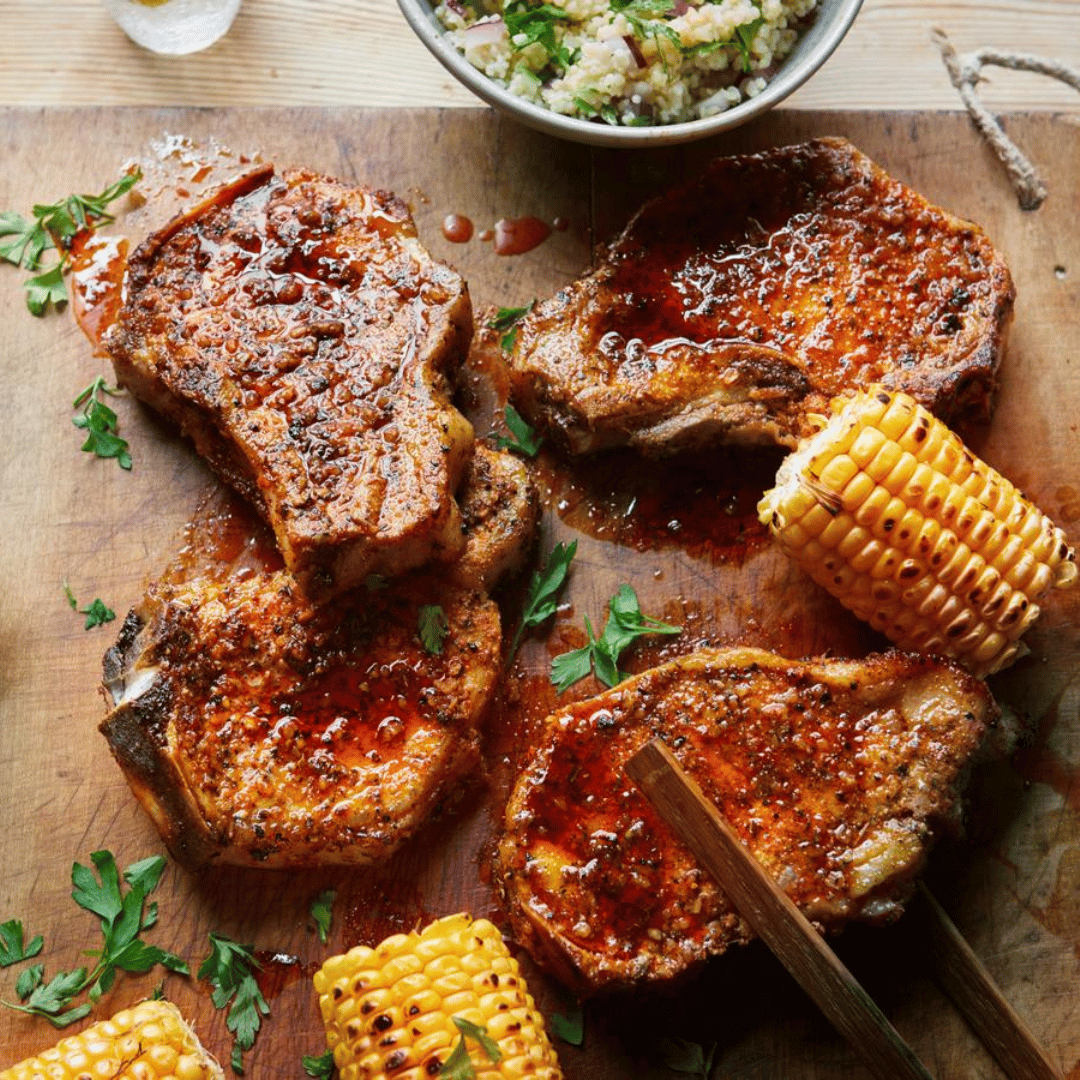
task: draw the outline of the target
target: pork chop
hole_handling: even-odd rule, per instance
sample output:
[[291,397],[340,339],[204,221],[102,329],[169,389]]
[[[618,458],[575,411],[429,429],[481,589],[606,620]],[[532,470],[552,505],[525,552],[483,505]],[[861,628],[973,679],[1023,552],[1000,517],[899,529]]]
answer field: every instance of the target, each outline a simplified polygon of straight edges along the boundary
[[770,873],[817,926],[834,931],[850,919],[880,921],[894,918],[923,860],[935,826],[957,815],[957,781],[997,710],[984,684],[952,663],[894,651],[860,660],[791,661],[759,649],[702,650],[640,674],[597,697],[568,705],[548,718],[545,738],[520,775],[508,801],[494,874],[516,939],[544,966],[580,993],[666,981],[752,935],[729,901],[623,772],[623,764],[649,739],[660,736]]
[[420,246],[408,207],[393,194],[348,186],[314,173],[264,166],[225,186],[142,243],[130,259],[123,308],[103,339],[121,383],[183,429],[221,477],[252,502],[272,528],[286,564],[305,589],[317,595],[355,586],[371,573],[397,574],[432,559],[452,561],[462,550],[461,519],[454,498],[472,443],[472,427],[451,404],[448,379],[468,347],[472,307],[464,281]]
[[981,230],[934,206],[890,176],[843,139],[829,138],[744,156],[717,158],[698,177],[644,205],[602,256],[594,270],[535,307],[519,324],[511,356],[512,398],[528,418],[577,454],[628,443],[654,454],[720,441],[795,445],[811,413],[820,413],[837,392],[878,382],[906,391],[944,419],[964,413],[987,419],[1015,294],[1009,272]]
[[[136,796],[153,819],[174,857],[190,866],[213,862],[278,868],[330,864],[361,864],[385,858],[416,830],[479,763],[479,727],[497,683],[501,643],[498,607],[484,594],[421,571],[385,583],[377,579],[322,604],[309,599],[277,558],[272,542],[238,506],[229,524],[211,518],[188,546],[203,551],[212,543],[221,554],[193,573],[181,561],[128,615],[116,644],[105,656],[105,684],[114,706],[100,727]],[[443,636],[423,640],[442,619]]]
[[497,450],[477,441],[460,491],[459,500],[466,543],[461,557],[447,568],[449,579],[456,585],[488,591],[501,579],[518,569],[530,545],[540,519],[539,496],[526,464],[514,454]]

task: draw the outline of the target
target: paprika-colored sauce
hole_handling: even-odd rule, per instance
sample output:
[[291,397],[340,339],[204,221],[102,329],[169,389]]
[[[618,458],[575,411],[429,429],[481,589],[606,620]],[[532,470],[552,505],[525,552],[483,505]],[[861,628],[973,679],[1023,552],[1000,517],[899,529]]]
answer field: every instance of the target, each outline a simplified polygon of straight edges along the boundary
[[527,216],[515,219],[500,219],[495,226],[493,245],[496,254],[505,256],[520,255],[532,250],[541,244],[551,234],[552,228],[549,224],[536,217]]
[[442,223],[442,234],[447,241],[453,243],[466,243],[472,238],[474,231],[473,222],[466,216],[454,212],[445,216]]

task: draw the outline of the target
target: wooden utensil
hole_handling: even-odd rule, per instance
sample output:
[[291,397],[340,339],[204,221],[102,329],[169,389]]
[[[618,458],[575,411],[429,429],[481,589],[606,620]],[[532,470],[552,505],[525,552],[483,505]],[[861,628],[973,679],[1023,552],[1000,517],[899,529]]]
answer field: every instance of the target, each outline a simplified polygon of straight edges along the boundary
[[[821,936],[739,840],[722,815],[659,739],[653,739],[627,762],[626,771],[723,888],[733,904],[875,1074],[885,1080],[930,1076],[926,1069]],[[934,966],[944,989],[1011,1080],[1062,1080],[1062,1074],[1003,995],[983,965],[924,884],[918,885]]]
[[1014,1080],[1063,1080],[1063,1075],[998,988],[987,970],[924,883],[919,882],[919,907],[925,924],[932,964],[945,991],[1006,1074]]
[[883,1080],[933,1080],[930,1074],[870,997],[787,895],[748,852],[724,818],[658,739],[651,740],[626,763],[626,771],[726,892],[735,907],[811,997],[840,1034],[844,1036],[872,1073]]

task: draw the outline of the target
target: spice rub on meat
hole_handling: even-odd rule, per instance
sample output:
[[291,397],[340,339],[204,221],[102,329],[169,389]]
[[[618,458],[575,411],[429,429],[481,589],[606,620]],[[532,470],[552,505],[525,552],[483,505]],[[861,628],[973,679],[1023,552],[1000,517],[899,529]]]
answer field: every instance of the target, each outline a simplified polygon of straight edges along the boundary
[[[154,586],[127,618],[117,645],[106,657],[106,682],[116,704],[101,727],[137,798],[152,817],[174,857],[189,865],[215,862],[272,868],[370,862],[388,856],[413,833],[479,760],[479,724],[497,679],[500,641],[498,607],[481,592],[411,580],[383,590],[355,589],[326,606],[312,607],[286,570],[215,582],[204,578],[179,587]],[[438,604],[448,628],[440,654],[429,654],[418,635],[422,607]]]
[[432,259],[420,244],[407,206],[391,193],[349,187],[313,172],[265,167],[230,183],[147,239],[130,258],[124,306],[104,339],[120,382],[181,427],[218,473],[253,503],[272,528],[287,566],[311,594],[335,592],[357,584],[372,572],[395,575],[430,560],[452,561],[463,548],[460,514],[454,498],[473,441],[472,427],[451,404],[449,378],[469,346],[472,308],[465,283],[452,269]]
[[907,888],[920,867],[935,825],[957,814],[957,781],[996,710],[985,684],[951,663],[896,651],[857,660],[792,661],[757,649],[702,650],[638,675],[597,697],[569,705],[549,717],[544,741],[516,782],[507,806],[495,875],[515,937],[543,965],[580,993],[666,980],[752,936],[725,896],[623,772],[624,763],[648,740],[659,735],[756,856],[809,918],[824,929],[838,929],[847,919],[884,920],[897,916]]
[[981,230],[928,203],[842,139],[830,138],[711,162],[700,176],[646,204],[600,258],[597,268],[538,305],[519,323],[511,358],[513,399],[526,415],[576,454],[627,444],[662,454],[714,441],[795,444],[811,413],[820,413],[836,393],[876,383],[907,392],[944,419],[966,412],[987,419],[1015,294],[1008,270]]
[[[241,501],[219,494],[189,526],[185,548],[130,614],[104,662],[105,687],[114,705],[100,727],[133,790],[177,860],[194,865],[213,862],[269,867],[367,863],[390,856],[479,764],[479,729],[498,682],[501,632],[498,608],[483,590],[515,567],[537,524],[535,489],[517,459],[478,444],[462,485],[461,498],[468,530],[460,568],[420,570],[389,581],[378,579],[328,600],[315,601],[297,588],[264,526]],[[443,635],[425,641],[421,619],[442,624]]]

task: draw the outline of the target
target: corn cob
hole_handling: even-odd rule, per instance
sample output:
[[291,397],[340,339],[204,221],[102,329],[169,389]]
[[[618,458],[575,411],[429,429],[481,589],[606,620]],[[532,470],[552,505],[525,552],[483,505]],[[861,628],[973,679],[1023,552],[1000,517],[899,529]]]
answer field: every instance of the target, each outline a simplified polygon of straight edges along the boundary
[[[435,921],[421,931],[391,936],[374,948],[359,946],[328,960],[313,978],[330,1046],[341,1080],[430,1080],[438,1075],[463,1038],[476,1080],[503,1080],[525,1076],[543,1080],[561,1080],[562,1074],[540,1014],[496,927],[486,920],[459,913]],[[479,1026],[498,1047],[498,1055],[490,1055],[479,1042],[466,1038],[454,1023],[454,1017]]]
[[770,526],[781,547],[844,605],[902,647],[956,657],[979,676],[996,671],[1015,660],[1022,647],[1019,639],[1039,615],[1037,601],[1049,588],[1071,586],[1078,577],[1073,553],[1063,533],[1004,478],[966,449],[958,437],[906,394],[875,388],[832,403],[834,416],[781,464],[776,485],[759,502],[760,519]]
[[96,1023],[76,1035],[63,1038],[55,1046],[0,1073],[0,1080],[160,1080],[222,1080],[222,1070],[205,1051],[177,1008],[169,1002],[147,1000],[116,1014],[110,1019]]

